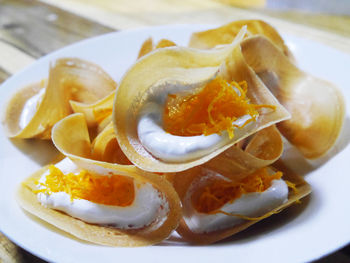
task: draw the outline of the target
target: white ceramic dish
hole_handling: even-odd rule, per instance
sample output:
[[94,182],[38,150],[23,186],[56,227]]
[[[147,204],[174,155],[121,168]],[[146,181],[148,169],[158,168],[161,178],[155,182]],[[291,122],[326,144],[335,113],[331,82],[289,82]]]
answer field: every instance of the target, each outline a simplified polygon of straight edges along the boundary
[[[311,184],[313,191],[310,197],[306,198],[301,205],[294,206],[257,224],[245,231],[225,241],[208,246],[193,246],[179,242],[176,237],[157,246],[138,248],[115,248],[99,246],[80,241],[56,229],[26,213],[16,204],[15,191],[21,181],[44,164],[48,163],[55,154],[55,149],[50,143],[31,140],[10,140],[5,137],[2,125],[0,131],[0,230],[16,243],[36,255],[50,261],[61,262],[145,262],[223,262],[227,261],[248,262],[297,262],[314,260],[346,245],[350,240],[349,171],[350,149],[348,145],[350,138],[350,116],[348,108],[344,130],[331,158],[327,157],[312,163],[305,161],[292,148],[288,149],[285,155],[289,165],[304,175],[307,181]],[[191,32],[205,29],[209,26],[187,25],[176,25],[142,29],[112,33],[84,41],[62,49],[40,59],[21,72],[8,79],[0,88],[0,104],[3,108],[10,96],[22,86],[48,76],[49,63],[60,57],[74,56],[89,60],[101,65],[117,82],[127,68],[135,61],[141,43],[150,36],[157,40],[161,38],[168,38],[181,45],[186,45]],[[349,73],[350,65],[350,56],[320,44],[295,37],[284,36],[287,43],[291,48],[301,68],[315,75],[331,81],[338,85],[345,95],[347,105],[350,105]]]

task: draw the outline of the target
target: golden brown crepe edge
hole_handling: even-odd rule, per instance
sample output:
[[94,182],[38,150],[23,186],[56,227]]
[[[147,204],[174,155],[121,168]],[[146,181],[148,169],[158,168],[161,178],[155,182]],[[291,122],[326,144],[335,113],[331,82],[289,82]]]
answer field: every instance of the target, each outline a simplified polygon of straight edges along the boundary
[[48,166],[45,166],[21,183],[17,192],[16,198],[21,207],[25,210],[48,223],[82,240],[88,241],[93,243],[110,246],[132,247],[141,246],[146,246],[156,244],[166,239],[177,226],[181,217],[181,208],[179,199],[177,194],[170,183],[157,175],[146,173],[135,168],[129,169],[130,174],[135,173],[139,173],[138,179],[145,180],[155,186],[165,197],[169,205],[169,211],[165,220],[158,229],[152,230],[154,223],[140,229],[124,230],[117,228],[87,223],[62,212],[47,208],[40,204],[36,197],[36,194],[31,190],[35,189],[36,180],[40,178],[43,173],[47,170]]
[[[195,233],[190,230],[186,223],[184,219],[181,219],[180,224],[176,231],[187,241],[191,243],[202,245],[210,244],[222,240],[235,234],[243,230],[264,219],[262,215],[262,219],[256,220],[247,220],[241,224],[238,225],[231,228],[209,232],[210,233]],[[311,193],[311,186],[299,175],[295,173],[289,168],[279,159],[273,166],[277,169],[282,171],[283,175],[282,179],[287,180],[295,184],[297,191],[289,190],[288,201],[276,208],[271,210],[268,214],[278,213]],[[178,180],[177,182],[175,177],[175,186],[182,201],[187,191],[182,186],[176,186],[176,184],[180,182]],[[189,180],[182,182],[185,184],[190,184],[192,178],[187,179]]]

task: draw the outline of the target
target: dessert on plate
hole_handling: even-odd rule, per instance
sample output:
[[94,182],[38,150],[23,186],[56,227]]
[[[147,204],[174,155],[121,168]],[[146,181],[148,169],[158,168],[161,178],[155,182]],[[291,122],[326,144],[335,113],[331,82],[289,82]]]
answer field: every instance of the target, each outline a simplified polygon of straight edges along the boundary
[[17,196],[19,204],[26,210],[53,225],[83,240],[110,246],[141,246],[159,243],[176,231],[187,241],[200,244],[209,244],[226,238],[298,202],[311,192],[310,184],[283,163],[282,154],[286,140],[308,158],[317,158],[328,152],[335,143],[343,124],[345,104],[341,93],[333,84],[309,75],[298,68],[292,53],[276,30],[265,22],[257,20],[241,20],[213,29],[192,34],[188,47],[178,46],[174,40],[162,39],[156,45],[151,38],[145,40],[139,51],[137,60],[124,74],[118,84],[98,65],[76,58],[63,58],[52,63],[48,78],[24,88],[13,96],[7,107],[4,124],[10,137],[23,138],[50,139],[60,153],[59,161],[49,164],[27,178],[19,188]]

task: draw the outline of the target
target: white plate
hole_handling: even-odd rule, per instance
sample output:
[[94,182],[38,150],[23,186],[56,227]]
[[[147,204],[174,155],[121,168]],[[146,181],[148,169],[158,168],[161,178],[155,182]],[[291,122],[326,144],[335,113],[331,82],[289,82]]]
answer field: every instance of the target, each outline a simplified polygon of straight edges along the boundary
[[[15,191],[21,181],[51,159],[55,152],[51,143],[32,140],[10,140],[4,136],[2,125],[0,129],[0,194],[0,230],[16,243],[31,252],[49,261],[62,262],[117,262],[179,262],[246,261],[292,262],[313,260],[344,246],[350,241],[350,217],[349,192],[350,178],[349,173],[350,147],[346,147],[350,136],[349,113],[348,109],[345,129],[337,148],[337,154],[317,167],[303,160],[291,148],[288,152],[289,163],[298,162],[297,170],[305,175],[306,180],[312,185],[313,193],[301,205],[292,207],[259,223],[247,230],[223,242],[207,246],[193,246],[168,241],[156,246],[139,248],[115,248],[99,246],[79,241],[24,212],[15,202]],[[167,38],[186,46],[191,32],[207,28],[207,26],[189,25],[180,26],[165,26],[112,33],[84,41],[60,50],[38,60],[26,69],[7,80],[0,88],[0,104],[3,108],[10,95],[23,86],[47,76],[49,63],[60,57],[72,56],[90,60],[102,66],[117,82],[127,68],[135,61],[141,43],[150,36],[156,39]],[[334,82],[342,89],[348,106],[350,104],[349,74],[350,64],[350,56],[317,43],[289,36],[284,37],[295,55],[300,67],[315,75]]]

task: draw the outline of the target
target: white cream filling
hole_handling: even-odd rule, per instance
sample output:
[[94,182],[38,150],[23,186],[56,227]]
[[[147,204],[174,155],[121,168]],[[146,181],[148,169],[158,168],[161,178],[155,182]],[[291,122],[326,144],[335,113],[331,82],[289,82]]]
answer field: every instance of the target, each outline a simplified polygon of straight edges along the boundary
[[19,121],[19,127],[22,129],[24,129],[29,123],[34,116],[37,111],[37,108],[41,101],[45,92],[45,88],[42,88],[37,94],[33,96],[29,99],[26,102],[21,113]]
[[[165,161],[174,162],[182,162],[200,158],[228,143],[230,139],[227,131],[223,131],[221,135],[217,134],[193,136],[178,136],[167,133],[163,128],[163,111],[166,98],[170,91],[159,94],[153,94],[152,98],[143,107],[139,114],[137,129],[139,139],[142,145],[154,156]],[[233,125],[242,126],[246,123],[246,121],[252,118],[250,115],[244,115],[233,122]],[[237,88],[233,87],[237,94],[240,95],[240,92]],[[182,90],[178,86],[176,91],[173,87],[172,92]]]
[[[229,213],[242,215],[250,217],[258,217],[267,213],[286,202],[288,199],[288,185],[281,179],[277,180],[273,180],[271,186],[263,192],[259,193],[252,193],[244,194],[233,202],[226,203],[220,210]],[[193,207],[191,199],[192,192],[190,187],[188,192],[186,194],[183,204],[183,217],[186,223],[193,233],[205,233],[228,228],[238,225],[245,221],[245,220],[239,217],[226,215],[221,213],[211,214],[200,213]]]
[[[78,218],[86,222],[95,224],[110,225],[120,228],[125,229],[141,228],[150,224],[156,220],[161,215],[167,214],[169,210],[168,204],[159,191],[158,191],[148,183],[144,183],[138,187],[135,186],[135,198],[133,202],[130,206],[124,207],[104,205],[81,199],[75,199],[71,200],[70,196],[66,192],[61,192],[49,194],[39,193],[37,197],[40,203],[46,207],[65,212],[73,217]],[[65,173],[71,172],[76,173],[80,169],[72,162],[67,158],[55,165],[55,166]],[[48,172],[41,177],[40,182],[44,183]]]

